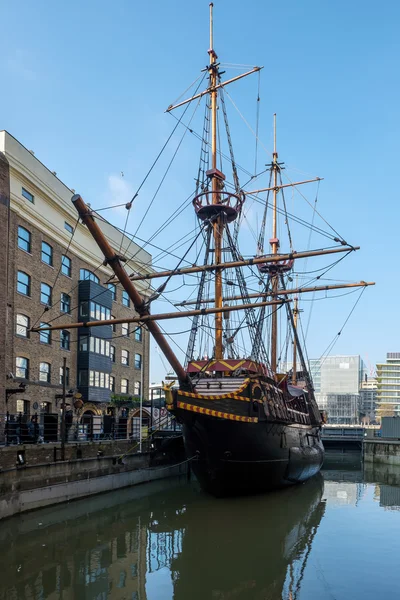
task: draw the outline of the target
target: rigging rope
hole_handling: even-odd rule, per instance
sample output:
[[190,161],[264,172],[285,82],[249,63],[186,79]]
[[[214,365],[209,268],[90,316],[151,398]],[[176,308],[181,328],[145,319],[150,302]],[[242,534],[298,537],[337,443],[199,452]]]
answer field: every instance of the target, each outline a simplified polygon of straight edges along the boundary
[[324,356],[325,358],[320,364],[320,369],[328,356],[328,354],[333,348],[337,342],[340,336],[354,311],[362,296],[366,289],[365,286],[361,291],[359,296],[356,301],[338,333],[336,334],[327,348],[320,356],[320,361]]
[[[135,233],[132,235],[134,236],[137,234],[147,215],[152,206],[154,201],[158,194],[165,180],[181,146],[188,130],[185,130],[174,152],[172,157],[162,178],[143,216],[137,227]],[[200,98],[191,117],[189,121],[189,125],[194,117],[201,100]],[[128,247],[129,250],[129,244]]]
[[[131,208],[134,201],[137,197],[141,189],[150,175],[169,142],[172,138],[174,134],[177,129],[190,105],[189,102],[179,118],[177,118],[177,122],[160,151],[135,193],[130,202],[126,205],[128,210],[127,217],[125,222],[124,231],[121,241],[119,252],[121,252],[122,247],[127,227]],[[198,86],[195,91],[195,95],[196,94],[205,77],[205,73],[201,78],[201,80]]]

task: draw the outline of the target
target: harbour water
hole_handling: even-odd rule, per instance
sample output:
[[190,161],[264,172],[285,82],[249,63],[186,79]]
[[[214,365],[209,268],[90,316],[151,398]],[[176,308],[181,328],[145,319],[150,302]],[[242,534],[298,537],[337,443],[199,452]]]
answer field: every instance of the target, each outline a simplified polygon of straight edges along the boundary
[[0,524],[0,600],[279,600],[369,600],[398,597],[400,588],[399,551],[400,527],[400,470],[392,467],[362,468],[359,454],[338,454],[327,457],[322,475],[300,486],[257,497],[217,500],[204,494],[193,481],[171,480],[140,486],[12,518]]

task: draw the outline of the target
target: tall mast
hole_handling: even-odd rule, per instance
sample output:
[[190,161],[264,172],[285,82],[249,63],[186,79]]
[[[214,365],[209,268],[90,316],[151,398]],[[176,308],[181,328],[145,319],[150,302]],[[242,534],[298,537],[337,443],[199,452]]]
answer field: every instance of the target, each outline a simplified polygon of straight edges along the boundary
[[[217,169],[217,97],[218,93],[216,87],[217,83],[218,69],[216,62],[217,56],[213,47],[213,3],[210,3],[210,36],[209,61],[210,88],[211,110],[211,140],[212,168],[209,174],[211,178],[212,190],[212,204],[220,204],[220,191],[222,180],[221,174]],[[217,216],[213,222],[214,249],[215,261],[217,265],[221,263],[221,253],[223,229],[223,221],[221,216]],[[217,360],[223,358],[223,318],[222,313],[217,313],[215,317],[215,357]],[[218,268],[215,273],[215,308],[221,308],[223,304],[222,301],[222,271]]]
[[[292,384],[295,385],[297,384],[297,335],[294,335],[293,344],[293,355],[292,378]],[[294,329],[295,329],[297,333],[297,323],[299,310],[298,307],[298,298],[297,295],[294,299],[293,314]]]
[[[276,145],[276,112],[274,115],[274,145],[272,165],[273,173],[273,204],[272,227],[272,238],[270,241],[272,255],[276,255],[279,248],[279,241],[277,237],[277,191],[279,166],[278,163],[278,155]],[[278,334],[277,327],[278,323],[277,314],[277,309],[272,309],[271,336],[271,369],[273,373],[276,373],[277,367],[277,338]],[[272,290],[272,296],[275,300],[278,290],[278,276],[276,272],[272,276],[271,286]]]

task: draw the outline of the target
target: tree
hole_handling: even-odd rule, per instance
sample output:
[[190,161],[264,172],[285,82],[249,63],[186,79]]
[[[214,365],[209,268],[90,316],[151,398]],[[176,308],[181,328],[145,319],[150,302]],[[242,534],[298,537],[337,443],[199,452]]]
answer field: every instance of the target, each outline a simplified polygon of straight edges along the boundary
[[391,403],[379,403],[378,407],[377,408],[377,417],[379,418],[389,416],[387,417],[391,417],[395,416],[394,405]]

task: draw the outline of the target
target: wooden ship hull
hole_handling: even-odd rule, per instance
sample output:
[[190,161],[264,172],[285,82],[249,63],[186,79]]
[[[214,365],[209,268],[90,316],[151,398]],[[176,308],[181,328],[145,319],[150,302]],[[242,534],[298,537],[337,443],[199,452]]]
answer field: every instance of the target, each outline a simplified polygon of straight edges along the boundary
[[226,378],[201,379],[193,392],[166,389],[167,406],[182,425],[184,440],[187,456],[192,459],[192,468],[203,489],[216,496],[222,496],[259,493],[301,482],[315,475],[321,468],[324,455],[320,424],[314,421],[307,399],[307,391],[284,384],[282,389],[269,378]]

